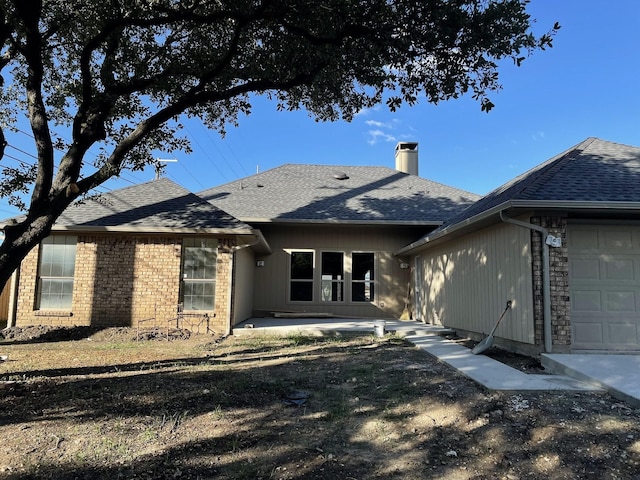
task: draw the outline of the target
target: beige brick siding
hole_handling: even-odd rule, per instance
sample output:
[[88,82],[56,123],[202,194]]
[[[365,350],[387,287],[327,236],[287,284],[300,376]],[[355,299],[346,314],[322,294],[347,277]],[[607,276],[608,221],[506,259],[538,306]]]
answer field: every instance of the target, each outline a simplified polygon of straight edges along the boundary
[[[77,242],[72,309],[68,312],[48,312],[36,310],[36,287],[39,249],[35,249],[22,261],[16,319],[16,325],[46,324],[51,325],[85,325],[136,326],[140,320],[155,318],[156,324],[165,325],[168,319],[175,318],[180,291],[182,238],[173,236],[97,235],[78,235]],[[229,276],[231,269],[232,249],[229,240],[220,240],[221,245],[217,261],[215,312],[201,312],[210,314],[212,328],[217,332],[223,332],[228,324],[229,286]]]
[[215,311],[216,316],[212,321],[213,328],[216,333],[225,334],[230,333],[231,303],[232,273],[233,263],[232,265],[233,252],[237,242],[230,239],[219,239],[218,244],[218,248],[216,272]]
[[[542,226],[548,230],[549,234],[562,239],[562,244],[560,248],[550,247],[549,254],[552,337],[552,343],[554,350],[565,351],[571,344],[570,303],[568,275],[568,255],[566,243],[566,229],[567,225],[566,218],[542,216],[531,218],[531,223]],[[543,322],[542,279],[542,238],[538,232],[532,231],[533,267],[534,302],[534,314],[536,330],[535,335],[537,344],[541,345],[544,343]]]

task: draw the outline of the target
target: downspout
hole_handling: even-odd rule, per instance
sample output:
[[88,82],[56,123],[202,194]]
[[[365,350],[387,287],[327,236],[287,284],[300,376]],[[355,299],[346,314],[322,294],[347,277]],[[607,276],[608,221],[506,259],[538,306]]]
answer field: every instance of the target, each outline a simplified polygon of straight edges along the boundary
[[543,315],[544,349],[546,353],[552,353],[551,315],[549,257],[549,246],[547,243],[547,238],[549,234],[547,230],[541,226],[514,219],[504,216],[503,211],[499,211],[500,218],[503,222],[513,224],[517,226],[537,231],[542,234],[542,253],[543,287],[542,285]]

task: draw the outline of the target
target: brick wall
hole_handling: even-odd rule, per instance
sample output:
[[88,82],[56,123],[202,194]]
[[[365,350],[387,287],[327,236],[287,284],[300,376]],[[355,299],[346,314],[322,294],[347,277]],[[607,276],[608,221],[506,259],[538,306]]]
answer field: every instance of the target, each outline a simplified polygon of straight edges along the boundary
[[218,334],[230,334],[232,272],[233,264],[232,265],[233,253],[236,242],[230,239],[219,239],[216,270],[215,312],[215,318],[211,321],[213,330]]
[[[92,235],[79,235],[77,241],[73,298],[71,311],[46,312],[35,310],[38,257],[39,249],[35,249],[26,257],[21,266],[16,325],[91,325],[136,326],[139,320],[155,318],[157,324],[165,325],[167,320],[176,316],[176,308],[179,301],[182,243],[180,237]],[[212,326],[216,332],[224,332],[228,323],[229,287],[232,252],[232,246],[230,240],[219,240],[220,245],[217,265],[215,318],[212,312],[207,312],[212,318]]]
[[[549,247],[549,260],[552,343],[554,351],[568,351],[571,344],[570,304],[568,277],[568,255],[566,243],[566,218],[542,216],[531,218],[531,223],[542,226],[548,230],[549,234],[562,239],[562,246],[558,248],[554,247]],[[534,302],[535,334],[536,344],[542,345],[544,341],[543,324],[542,277],[542,235],[532,230],[533,268]]]

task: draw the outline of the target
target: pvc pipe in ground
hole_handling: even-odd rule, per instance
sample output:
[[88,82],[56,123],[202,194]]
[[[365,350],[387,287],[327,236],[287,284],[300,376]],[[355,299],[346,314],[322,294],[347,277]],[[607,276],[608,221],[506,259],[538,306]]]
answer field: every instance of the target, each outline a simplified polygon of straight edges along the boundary
[[384,320],[376,320],[374,323],[374,332],[375,336],[379,338],[384,337],[385,333],[385,329],[386,323]]

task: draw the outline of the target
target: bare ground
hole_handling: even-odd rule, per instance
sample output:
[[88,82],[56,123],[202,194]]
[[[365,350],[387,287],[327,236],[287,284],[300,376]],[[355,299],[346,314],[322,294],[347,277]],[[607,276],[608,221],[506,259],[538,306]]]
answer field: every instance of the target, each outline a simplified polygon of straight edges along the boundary
[[0,479],[367,479],[640,479],[640,411],[602,394],[549,393],[515,394],[489,392],[397,337],[375,338],[370,335],[323,338],[301,336],[216,339],[176,330],[168,341],[164,332],[154,332],[137,343],[133,329],[5,331],[9,339],[0,340],[0,354],[9,356],[0,366]]

